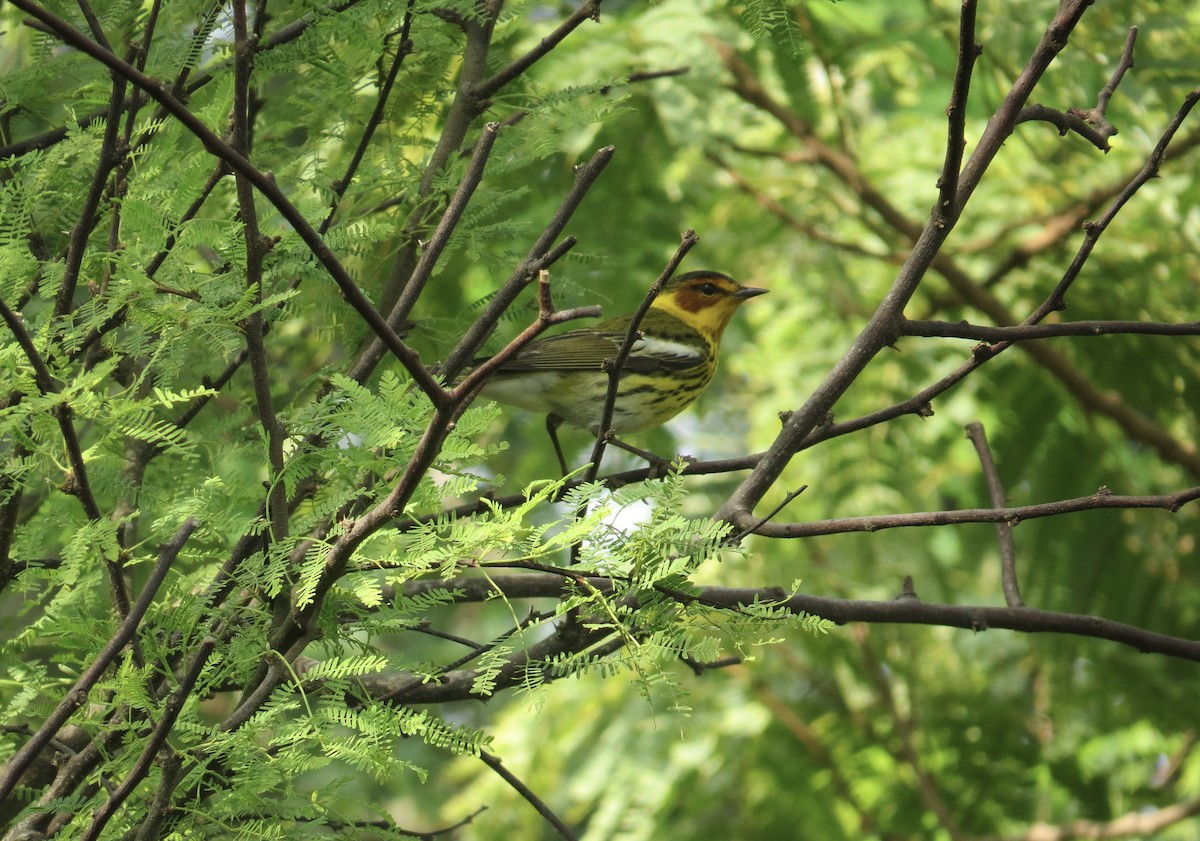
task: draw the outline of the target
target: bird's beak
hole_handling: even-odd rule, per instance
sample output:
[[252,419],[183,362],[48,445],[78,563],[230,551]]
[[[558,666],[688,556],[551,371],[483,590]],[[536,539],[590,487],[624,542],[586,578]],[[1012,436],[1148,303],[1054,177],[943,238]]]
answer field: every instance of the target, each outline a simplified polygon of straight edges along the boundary
[[761,288],[749,287],[743,287],[733,293],[733,297],[740,299],[745,299],[768,293],[769,290]]

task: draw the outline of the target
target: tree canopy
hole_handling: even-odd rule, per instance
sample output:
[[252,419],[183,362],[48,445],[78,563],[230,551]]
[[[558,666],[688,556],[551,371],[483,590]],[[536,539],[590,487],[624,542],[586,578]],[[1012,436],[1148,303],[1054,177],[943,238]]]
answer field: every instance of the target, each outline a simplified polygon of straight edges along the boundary
[[[0,348],[0,832],[4,839],[351,837],[641,839],[1200,839],[1200,758],[1197,753],[1200,322],[1199,7],[1174,2],[623,1],[384,0],[89,3],[12,0],[0,7]],[[726,333],[716,381],[686,415],[629,441],[671,463],[652,465],[580,430],[562,431],[572,472],[562,477],[540,418],[477,396],[493,368],[476,360],[648,303],[674,272],[706,268],[771,291],[741,309]]]

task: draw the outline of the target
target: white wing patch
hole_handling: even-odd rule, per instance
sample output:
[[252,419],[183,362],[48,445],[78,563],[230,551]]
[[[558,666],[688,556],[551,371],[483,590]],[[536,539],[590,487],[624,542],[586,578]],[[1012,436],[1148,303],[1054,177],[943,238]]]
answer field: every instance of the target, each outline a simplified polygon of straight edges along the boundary
[[630,357],[661,360],[673,367],[683,368],[701,364],[705,361],[707,355],[692,346],[679,342],[646,336],[634,343]]

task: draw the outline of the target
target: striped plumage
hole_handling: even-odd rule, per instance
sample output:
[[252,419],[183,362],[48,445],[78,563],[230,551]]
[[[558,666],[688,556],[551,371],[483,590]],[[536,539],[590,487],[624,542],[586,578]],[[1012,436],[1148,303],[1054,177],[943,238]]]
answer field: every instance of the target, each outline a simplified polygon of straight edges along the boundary
[[[709,271],[694,271],[677,276],[666,284],[639,325],[640,335],[624,365],[611,426],[616,434],[642,431],[664,423],[690,405],[708,385],[715,370],[722,333],[741,302],[767,290],[743,286],[725,274]],[[596,434],[610,381],[605,365],[616,358],[633,318],[628,314],[589,327],[535,340],[496,372],[481,393],[500,402],[548,415],[551,428],[557,425],[556,418]]]

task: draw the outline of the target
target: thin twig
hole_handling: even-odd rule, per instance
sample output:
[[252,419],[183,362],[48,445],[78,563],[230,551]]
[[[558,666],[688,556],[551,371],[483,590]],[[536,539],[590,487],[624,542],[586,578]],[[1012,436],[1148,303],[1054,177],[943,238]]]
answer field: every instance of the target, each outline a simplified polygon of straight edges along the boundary
[[[786,468],[806,437],[822,422],[834,404],[882,348],[889,344],[895,323],[914,294],[959,216],[946,216],[939,207],[916,238],[908,257],[883,301],[848,350],[800,408],[793,412],[764,457],[731,495],[716,516],[742,529],[754,522],[752,510]],[[961,211],[1011,131],[1017,113],[1088,6],[1088,0],[1063,0],[1052,24],[1039,43],[1026,66],[988,124],[960,175],[952,207]],[[740,96],[778,116],[791,132],[822,154],[825,165],[843,167],[845,163],[815,143],[809,126],[779,104],[726,45],[714,44],[734,78],[734,89]],[[891,206],[884,198],[872,206]]]
[[318,232],[323,235],[327,232],[335,217],[341,200],[351,184],[377,129],[386,116],[386,108],[398,74],[407,56],[412,53],[414,46],[410,36],[415,0],[409,0],[399,34],[397,49],[391,65],[379,88],[374,109],[363,128],[362,134],[341,178],[334,182],[331,189],[332,196],[328,213],[318,228]]
[[973,68],[982,48],[975,40],[975,32],[977,0],[963,0],[960,15],[958,57],[950,100],[946,110],[948,124],[944,163],[941,176],[938,181],[939,193],[939,206],[942,212],[952,219],[961,211],[955,205],[959,173],[966,143],[965,132],[965,122],[969,91]]
[[492,96],[504,86],[519,76],[552,50],[575,30],[587,20],[599,21],[599,11],[601,0],[586,0],[552,32],[541,40],[529,51],[516,59],[489,78],[480,82],[473,87],[472,92],[475,97],[481,100]]
[[481,182],[488,158],[499,134],[499,123],[489,121],[481,132],[470,161],[455,193],[448,203],[429,241],[425,244],[416,266],[407,280],[399,297],[388,316],[388,323],[397,330],[408,317],[417,301],[477,188]]
[[[87,128],[106,118],[107,110],[98,110],[74,119],[72,126],[61,126],[4,146],[0,147],[0,160],[22,156],[30,152],[48,148],[62,141],[74,130]],[[364,0],[342,0],[321,10],[301,17],[281,27],[263,41],[258,51],[262,53],[296,40],[304,34],[313,20],[340,13],[352,8]],[[199,74],[188,84],[192,64],[187,62],[172,85],[172,94],[177,98],[185,98],[215,80],[226,65],[223,61]],[[207,43],[212,30],[220,19],[224,4],[216,1],[192,32],[192,54],[197,53]],[[27,26],[54,36],[54,30],[36,21],[25,21]],[[131,98],[127,97],[121,108],[130,106]]]
[[1109,136],[1089,123],[1080,115],[1071,111],[1064,112],[1040,103],[1032,103],[1024,106],[1017,115],[1016,124],[1035,121],[1051,123],[1057,129],[1060,136],[1073,132],[1087,140],[1102,152],[1110,152]]
[[506,768],[498,757],[485,751],[480,751],[480,760],[494,771],[511,787],[536,809],[541,816],[567,841],[578,841],[578,836],[525,784],[514,774]]
[[1026,520],[1100,509],[1134,509],[1155,508],[1174,513],[1187,504],[1200,498],[1200,486],[1173,494],[1157,495],[1114,495],[1104,489],[1090,496],[1045,503],[1005,508],[964,509],[842,518],[796,523],[767,523],[754,533],[777,538],[801,538],[821,535],[857,532],[873,532],[893,528],[979,523],[1009,522],[1015,525]]
[[965,322],[926,321],[905,319],[899,325],[898,334],[903,336],[958,338],[993,343],[1026,341],[1062,337],[1090,337],[1118,334],[1131,334],[1177,336],[1200,335],[1200,322],[1172,323],[1129,321],[1085,321],[1043,324],[1026,324],[1007,326],[976,325]]
[[1182,104],[1168,124],[1142,168],[1130,181],[1098,220],[1084,225],[1085,237],[1073,260],[1055,289],[1046,301],[1026,319],[1026,323],[1036,323],[1053,311],[1063,309],[1066,293],[1088,259],[1100,237],[1120,211],[1145,183],[1157,176],[1167,149],[1178,130],[1200,98],[1200,88],[1195,88],[1186,95]]
[[1119,130],[1107,119],[1106,111],[1111,98],[1126,72],[1134,66],[1134,49],[1138,33],[1137,27],[1133,26],[1129,30],[1119,62],[1108,82],[1099,92],[1096,105],[1088,109],[1070,109],[1068,113],[1080,117],[1107,137],[1115,136]]
[[737,545],[746,537],[756,531],[776,516],[788,505],[807,489],[808,485],[803,485],[795,490],[787,492],[781,502],[777,505],[766,515],[758,519],[756,523],[740,531],[727,539],[731,545]]
[[[52,412],[58,425],[71,469],[62,486],[63,491],[77,498],[88,520],[99,522],[103,517],[91,486],[81,444],[72,420],[73,412],[69,403],[64,400],[53,407]],[[15,313],[0,298],[0,316],[13,334],[34,371],[35,383],[43,396],[60,393],[59,385],[51,374],[46,363],[37,349],[20,316]],[[129,596],[120,559],[116,560],[105,557],[104,562],[108,573],[118,615],[124,620],[130,612]]]
[[[1020,592],[1016,567],[1016,554],[1012,522],[1008,520],[997,520],[996,525],[1001,564],[1002,588],[1008,607],[1020,607],[1024,605]],[[966,427],[967,435],[976,450],[987,485],[992,504],[997,508],[1003,508],[1006,503],[1005,492],[988,443],[983,425],[978,422],[971,422]]]
[[590,465],[585,474],[585,482],[591,482],[596,478],[608,439],[612,431],[611,427],[623,369],[635,343],[640,339],[640,326],[644,317],[667,282],[672,277],[687,254],[698,242],[699,238],[693,230],[687,230],[682,235],[680,244],[632,316],[626,335],[617,353],[607,368],[609,379],[605,400],[599,423],[595,431],[597,436],[590,459]]

